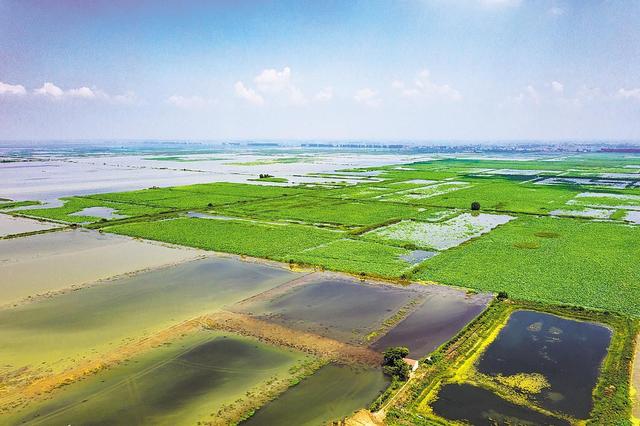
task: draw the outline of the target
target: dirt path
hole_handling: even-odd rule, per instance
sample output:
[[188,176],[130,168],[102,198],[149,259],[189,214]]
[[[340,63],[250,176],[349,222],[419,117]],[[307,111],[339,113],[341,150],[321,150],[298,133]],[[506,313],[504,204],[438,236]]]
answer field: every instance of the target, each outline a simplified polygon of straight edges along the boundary
[[633,409],[632,413],[635,418],[638,419],[638,424],[640,424],[640,335],[636,337],[636,343],[634,360],[632,374],[632,386],[635,391],[633,397]]
[[315,355],[332,361],[346,363],[355,363],[376,366],[380,365],[382,358],[381,354],[364,347],[351,345],[328,338],[305,332],[290,329],[280,325],[260,320],[244,314],[234,313],[224,311],[207,316],[203,321],[203,325],[209,328],[228,331],[257,338],[264,342],[280,346],[284,346]]

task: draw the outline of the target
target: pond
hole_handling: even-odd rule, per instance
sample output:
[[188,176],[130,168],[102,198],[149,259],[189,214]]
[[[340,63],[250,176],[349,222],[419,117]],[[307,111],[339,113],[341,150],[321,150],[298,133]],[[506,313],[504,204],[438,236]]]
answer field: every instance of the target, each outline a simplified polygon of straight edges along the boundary
[[0,309],[0,363],[11,366],[10,371],[35,375],[52,371],[58,371],[88,359],[93,359],[124,344],[128,344],[189,319],[214,312],[218,309],[274,287],[300,276],[285,269],[241,261],[236,259],[216,257],[203,259],[115,280],[10,308]]
[[511,316],[497,338],[487,349],[478,362],[476,371],[492,376],[511,376],[522,373],[529,374],[538,374],[544,376],[549,386],[542,389],[540,393],[531,396],[534,402],[549,410],[568,414],[578,418],[587,418],[592,406],[592,392],[599,376],[601,364],[606,354],[611,338],[611,330],[601,325],[562,318],[554,315],[530,311],[516,311]]
[[436,401],[431,404],[434,413],[441,417],[451,420],[464,421],[476,426],[494,426],[499,425],[504,426],[519,425],[526,426],[541,425],[568,426],[569,422],[542,414],[528,408],[514,404],[497,396],[491,391],[468,384],[446,384],[440,391]]
[[71,216],[76,216],[97,218],[106,219],[117,219],[126,218],[126,215],[117,214],[115,209],[111,208],[103,207],[87,207],[77,212],[69,214]]
[[279,397],[259,410],[243,424],[248,426],[291,425],[301,426],[321,425],[348,416],[359,409],[367,407],[389,384],[388,378],[378,369],[362,368],[330,364],[321,368],[314,374],[288,390]]
[[237,307],[240,312],[251,314],[263,319],[280,323],[293,328],[352,343],[360,343],[365,335],[379,328],[383,321],[419,295],[417,291],[395,286],[380,284],[372,284],[344,278],[332,278],[319,274],[311,277],[308,281],[290,288],[283,292],[276,292]]
[[308,356],[290,350],[270,346],[253,339],[226,333],[201,331],[186,337],[170,346],[160,346],[129,361],[63,388],[52,394],[52,399],[31,405],[21,412],[3,416],[5,421],[14,424],[26,421],[32,424],[71,425],[125,425],[140,424],[189,425],[212,418],[223,405],[230,404],[239,398],[246,398],[246,392],[275,377],[288,377],[288,370]]
[[391,346],[404,346],[410,349],[410,358],[418,359],[427,355],[456,334],[473,319],[483,311],[491,299],[490,295],[484,294],[467,295],[464,291],[442,287],[434,287],[430,289],[426,300],[420,305],[408,316],[385,335],[373,344],[372,348],[382,351]]

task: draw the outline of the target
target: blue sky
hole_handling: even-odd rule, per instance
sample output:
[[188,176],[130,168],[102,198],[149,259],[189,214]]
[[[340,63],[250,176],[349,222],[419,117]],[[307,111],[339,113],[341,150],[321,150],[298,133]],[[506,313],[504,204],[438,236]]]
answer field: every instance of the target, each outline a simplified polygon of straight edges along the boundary
[[99,139],[104,138],[215,139],[305,139],[444,140],[545,140],[640,139],[640,1],[553,0],[287,1],[162,1],[0,0],[0,139]]

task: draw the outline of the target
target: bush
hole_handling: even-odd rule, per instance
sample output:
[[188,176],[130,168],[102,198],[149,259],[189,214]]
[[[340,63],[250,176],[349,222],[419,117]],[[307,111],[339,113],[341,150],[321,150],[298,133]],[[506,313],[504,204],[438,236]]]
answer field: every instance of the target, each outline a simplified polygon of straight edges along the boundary
[[409,377],[411,370],[408,364],[403,359],[409,354],[409,350],[407,347],[391,347],[385,350],[383,354],[383,371],[387,374],[399,380],[406,381]]

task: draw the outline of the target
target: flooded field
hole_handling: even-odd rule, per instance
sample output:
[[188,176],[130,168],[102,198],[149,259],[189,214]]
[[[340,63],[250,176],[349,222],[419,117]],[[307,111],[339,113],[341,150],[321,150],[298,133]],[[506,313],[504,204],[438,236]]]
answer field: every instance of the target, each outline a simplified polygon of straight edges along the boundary
[[567,421],[542,414],[531,409],[514,404],[501,398],[488,390],[468,384],[448,384],[441,389],[436,400],[432,405],[433,411],[438,415],[446,419],[467,422],[475,426],[516,425],[553,425],[557,426],[570,425]]
[[139,339],[191,318],[206,314],[283,283],[299,275],[283,269],[226,258],[206,258],[121,279],[10,308],[0,310],[0,374],[23,376],[33,378],[58,372],[126,344],[133,344]]
[[564,413],[579,418],[587,418],[592,406],[592,393],[598,378],[602,361],[606,355],[611,337],[611,330],[598,324],[565,319],[557,316],[531,311],[517,311],[512,314],[506,326],[481,357],[477,365],[477,371],[508,383],[510,377],[540,377],[540,392],[533,392],[530,396],[537,404],[551,411]]
[[290,377],[289,369],[307,359],[302,353],[270,346],[253,339],[226,333],[207,331],[198,331],[169,346],[161,346],[118,366],[66,387],[53,394],[53,398],[35,404],[4,418],[0,415],[0,422],[60,425],[127,425],[138,424],[191,425],[201,421],[216,420],[223,405],[230,405],[250,391],[256,392],[266,381]]
[[500,225],[507,223],[514,218],[508,215],[476,214],[463,213],[453,218],[440,223],[432,223],[413,221],[402,221],[370,232],[365,235],[369,237],[386,241],[402,243],[410,243],[425,249],[444,250],[457,246],[464,242],[488,232]]
[[420,305],[408,316],[372,345],[372,348],[382,351],[391,346],[404,346],[410,349],[409,357],[416,359],[424,357],[459,332],[463,327],[484,310],[491,299],[491,295],[485,294],[468,295],[463,291],[441,287],[436,288],[429,288],[429,294],[424,302]]
[[176,263],[195,258],[204,252],[185,248],[176,248],[134,240],[130,238],[84,230],[69,230],[5,240],[0,240],[0,274],[3,278],[0,287],[0,305],[17,302],[27,297],[59,290],[145,269]]
[[388,385],[388,380],[379,369],[349,367],[331,364],[323,367],[297,385],[289,389],[275,400],[260,409],[241,425],[287,425],[308,426],[323,425],[347,416],[371,403]]
[[61,226],[53,223],[48,223],[30,219],[10,216],[11,215],[0,214],[0,237],[37,231],[40,231],[57,228]]
[[418,296],[418,292],[400,287],[380,284],[371,284],[343,278],[335,278],[321,274],[313,277],[306,282],[271,294],[266,294],[235,307],[241,312],[252,314],[259,318],[277,322],[291,327],[348,342],[360,343],[367,334],[379,328],[382,322]]

